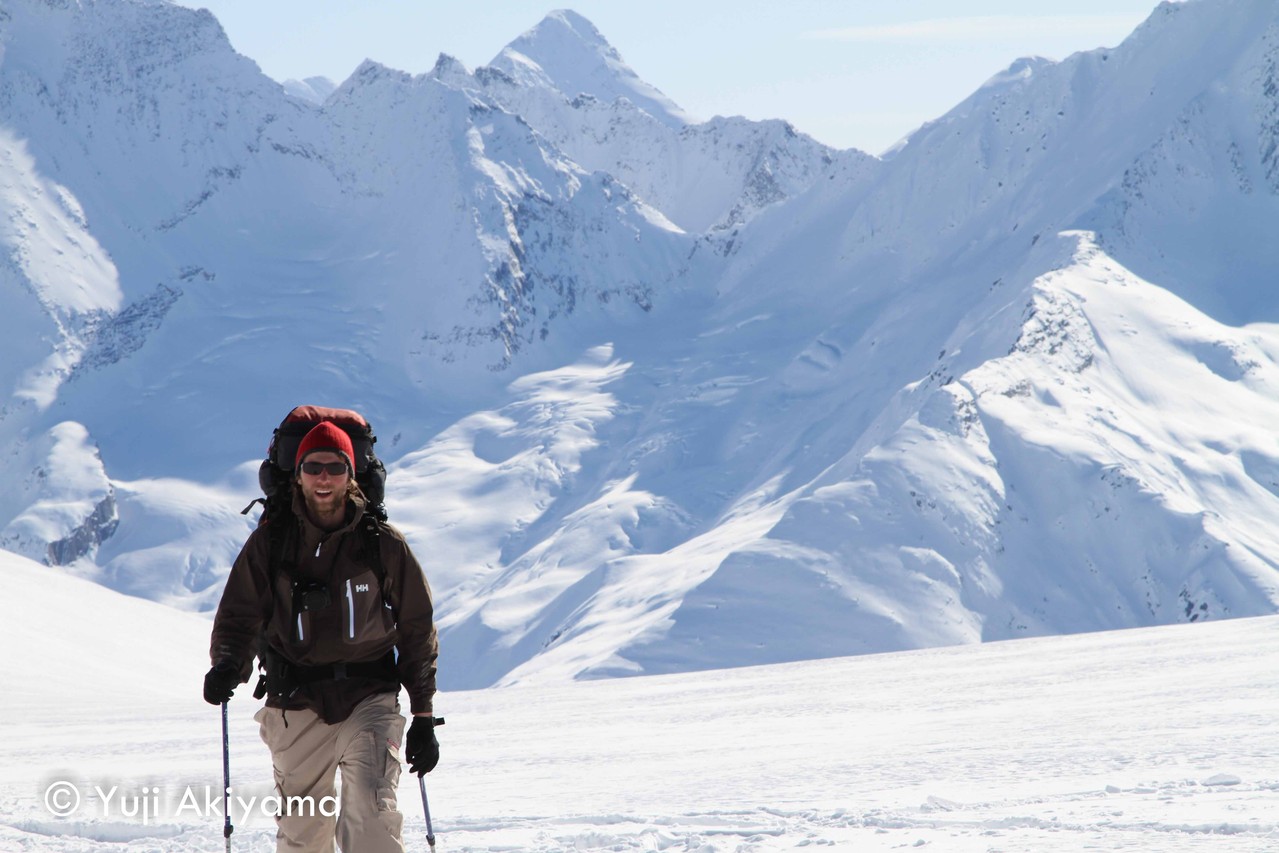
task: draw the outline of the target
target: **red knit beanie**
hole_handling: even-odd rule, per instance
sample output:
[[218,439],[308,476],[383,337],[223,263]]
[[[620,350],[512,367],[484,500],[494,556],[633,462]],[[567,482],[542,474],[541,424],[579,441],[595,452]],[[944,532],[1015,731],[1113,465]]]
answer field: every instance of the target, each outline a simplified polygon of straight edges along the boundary
[[326,451],[338,453],[344,456],[353,476],[355,470],[353,445],[347,433],[339,427],[328,421],[322,421],[310,430],[301,441],[295,460],[295,469],[299,466],[307,455],[313,452]]

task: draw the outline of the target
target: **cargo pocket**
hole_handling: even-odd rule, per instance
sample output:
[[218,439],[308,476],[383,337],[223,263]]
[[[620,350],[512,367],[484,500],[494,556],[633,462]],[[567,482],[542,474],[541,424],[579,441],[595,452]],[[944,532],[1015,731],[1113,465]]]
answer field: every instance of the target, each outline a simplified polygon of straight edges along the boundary
[[386,731],[374,734],[377,739],[377,750],[375,754],[381,762],[381,772],[377,782],[376,799],[379,813],[384,814],[388,812],[397,814],[397,791],[402,769],[402,740],[404,729],[404,719],[398,715]]
[[403,718],[396,714],[395,719],[387,721],[388,725],[376,728],[373,734],[375,741],[374,760],[376,821],[384,829],[388,836],[402,844],[404,817],[397,806],[397,789],[401,772],[400,752],[404,723]]
[[360,853],[402,853],[403,816],[397,808],[396,788],[399,781],[398,753],[404,724],[402,716],[392,710],[398,706],[393,695],[385,694],[368,698],[343,725],[353,725],[351,741],[344,749],[339,765],[342,772],[341,812],[336,826],[337,844],[342,850]]

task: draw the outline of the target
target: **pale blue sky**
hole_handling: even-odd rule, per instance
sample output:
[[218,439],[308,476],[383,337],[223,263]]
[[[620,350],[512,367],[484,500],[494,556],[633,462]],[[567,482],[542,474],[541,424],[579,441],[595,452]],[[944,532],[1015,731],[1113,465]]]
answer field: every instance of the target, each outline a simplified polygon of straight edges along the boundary
[[1076,51],[1118,44],[1156,6],[1156,0],[736,0],[468,0],[181,0],[182,5],[208,8],[220,19],[234,47],[278,80],[323,75],[341,83],[366,57],[414,74],[430,70],[440,52],[450,53],[472,69],[490,61],[503,47],[556,8],[572,8],[592,21],[635,71],[694,116],[741,115],[754,119],[783,118],[824,143],[879,153],[925,121],[939,116],[1016,58],[1031,54],[1061,59]]

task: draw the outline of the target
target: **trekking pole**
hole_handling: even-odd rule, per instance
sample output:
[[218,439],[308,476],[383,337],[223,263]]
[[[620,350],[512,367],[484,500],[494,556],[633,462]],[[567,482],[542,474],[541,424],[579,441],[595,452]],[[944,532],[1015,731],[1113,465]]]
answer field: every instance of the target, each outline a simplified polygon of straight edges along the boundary
[[419,776],[419,782],[425,818],[426,828],[426,837],[431,853],[435,853],[435,839],[425,785],[423,776]]
[[229,794],[230,790],[229,767],[228,709],[227,701],[221,704],[222,728],[222,748],[224,788],[224,836],[226,853],[231,851],[230,837],[233,831],[229,808]]
[[[431,853],[435,853],[435,837],[423,775],[419,774],[419,782],[426,826],[426,836],[429,848]],[[434,727],[443,726],[445,723],[445,718],[438,717],[433,720]]]

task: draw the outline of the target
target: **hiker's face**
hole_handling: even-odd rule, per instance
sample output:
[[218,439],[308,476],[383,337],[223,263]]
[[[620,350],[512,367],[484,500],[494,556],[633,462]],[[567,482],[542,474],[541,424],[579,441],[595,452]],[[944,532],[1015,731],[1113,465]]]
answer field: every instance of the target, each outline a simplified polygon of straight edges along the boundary
[[344,470],[339,474],[335,475],[322,468],[317,474],[309,474],[300,466],[299,481],[306,504],[316,521],[328,521],[336,515],[345,513],[345,502],[348,486],[349,472],[346,468],[344,458],[339,454],[328,451],[317,451],[306,456],[304,462],[333,463],[342,464]]

